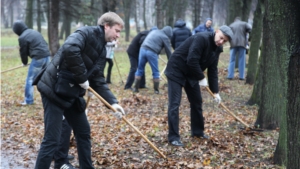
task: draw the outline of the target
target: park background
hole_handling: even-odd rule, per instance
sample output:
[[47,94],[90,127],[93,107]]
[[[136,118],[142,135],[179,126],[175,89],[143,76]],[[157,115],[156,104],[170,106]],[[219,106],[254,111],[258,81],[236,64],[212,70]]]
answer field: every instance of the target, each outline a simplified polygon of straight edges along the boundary
[[[1,71],[21,65],[18,49],[18,37],[13,32],[11,28],[13,22],[19,19],[24,20],[29,27],[41,32],[49,44],[50,52],[54,55],[67,36],[80,26],[95,25],[98,18],[104,11],[115,11],[125,20],[125,26],[120,39],[120,43],[115,53],[115,64],[113,68],[111,89],[127,112],[126,118],[130,121],[144,134],[166,155],[168,159],[163,159],[136,133],[125,123],[114,118],[106,107],[95,97],[90,101],[88,115],[92,130],[92,158],[96,168],[296,168],[300,167],[300,132],[299,57],[300,25],[299,1],[293,0],[287,2],[282,0],[192,0],[186,1],[180,0],[67,0],[1,0]],[[219,69],[219,78],[220,94],[225,105],[240,118],[252,127],[257,127],[265,131],[261,132],[246,130],[244,126],[215,104],[205,89],[201,90],[204,100],[203,109],[206,122],[206,132],[211,136],[210,140],[194,139],[190,137],[189,116],[189,105],[184,93],[180,111],[180,131],[183,143],[188,146],[181,148],[168,147],[167,136],[167,94],[166,81],[162,78],[160,95],[154,95],[151,80],[151,71],[148,65],[146,71],[148,89],[143,90],[138,94],[123,90],[129,69],[129,61],[126,50],[132,38],[140,31],[156,26],[160,28],[167,25],[173,26],[175,21],[180,17],[187,22],[187,26],[192,29],[209,17],[213,17],[213,25],[215,29],[224,24],[228,25],[233,21],[235,16],[239,16],[254,27],[250,36],[250,48],[247,58],[247,76],[245,81],[239,81],[237,77],[232,81],[226,80],[228,62],[229,58],[229,44],[225,44],[224,51],[220,56]],[[22,99],[27,69],[26,67],[1,74],[1,168],[33,168],[43,133],[43,110],[39,94],[35,91],[36,100],[34,106],[22,107],[18,104]],[[165,65],[166,57],[162,52],[159,63],[161,72]],[[74,140],[69,153],[77,156]],[[78,163],[75,159],[72,164],[78,167]]]

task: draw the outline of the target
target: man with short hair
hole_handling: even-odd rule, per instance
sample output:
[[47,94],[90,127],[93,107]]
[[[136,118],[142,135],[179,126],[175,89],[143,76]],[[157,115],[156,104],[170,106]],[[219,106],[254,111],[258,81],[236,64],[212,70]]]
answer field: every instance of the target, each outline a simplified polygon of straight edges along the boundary
[[[184,88],[190,103],[191,135],[195,137],[209,138],[204,132],[204,119],[202,113],[202,100],[200,88],[198,85],[207,87],[209,82],[209,87],[215,96],[215,100],[220,104],[221,99],[218,93],[219,92],[218,85],[218,69],[217,67],[220,53],[222,52],[222,45],[232,38],[233,34],[230,28],[224,25],[220,27],[220,29],[215,32],[209,32],[199,33],[192,36],[185,41],[175,50],[169,60],[165,73],[168,80],[168,124],[169,128],[168,139],[169,143],[174,146],[183,146],[183,144],[180,140],[179,129],[179,109],[182,93],[182,88]],[[208,83],[203,72],[207,69]]]
[[[42,73],[38,75],[34,82],[41,94],[44,110],[44,128],[45,132],[39,153],[37,159],[35,169],[49,169],[54,154],[59,144],[61,129],[62,116],[64,116],[74,131],[76,140],[80,168],[87,169],[94,169],[91,158],[90,127],[85,112],[86,103],[83,97],[86,91],[90,86],[111,105],[118,112],[113,112],[120,120],[125,113],[115,97],[108,87],[104,75],[104,69],[106,61],[106,51],[105,46],[107,42],[111,42],[118,39],[124,24],[123,20],[115,12],[107,12],[100,17],[97,26],[88,26],[82,27],[77,30],[68,37],[65,42],[55,55],[52,61]],[[81,88],[79,96],[71,96],[67,91],[63,94],[54,89],[58,77],[63,71],[69,73],[77,83],[73,84],[61,84],[59,87],[69,86],[70,88],[78,84]],[[73,167],[67,164],[63,164],[59,169],[72,169]]]

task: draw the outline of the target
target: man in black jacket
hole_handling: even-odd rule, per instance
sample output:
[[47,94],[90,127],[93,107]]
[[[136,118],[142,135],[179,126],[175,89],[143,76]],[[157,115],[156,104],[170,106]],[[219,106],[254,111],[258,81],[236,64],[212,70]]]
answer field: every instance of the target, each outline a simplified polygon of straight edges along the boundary
[[174,50],[178,47],[188,38],[192,35],[191,31],[190,29],[186,27],[186,22],[180,19],[176,21],[174,25],[173,31],[173,35],[171,39],[171,44]]
[[208,80],[210,89],[215,95],[215,100],[220,104],[221,99],[218,93],[218,69],[217,67],[220,53],[222,52],[222,45],[231,39],[232,39],[233,34],[230,28],[224,25],[220,27],[220,29],[215,32],[211,32],[199,33],[192,36],[185,41],[174,52],[170,58],[165,73],[168,80],[168,98],[169,102],[168,107],[168,121],[169,129],[168,140],[172,146],[183,146],[180,140],[179,129],[179,108],[181,100],[182,91],[182,87],[184,88],[190,103],[191,127],[191,135],[197,137],[209,138],[204,132],[204,121],[202,113],[202,99],[200,89],[198,85],[198,80],[200,86],[209,86],[203,72],[206,68],[207,70]]
[[[138,66],[139,56],[140,47],[146,37],[151,30],[156,30],[159,29],[155,26],[150,29],[150,30],[146,30],[141,32],[134,37],[129,46],[127,49],[127,53],[130,61],[130,70],[127,79],[124,89],[125,90],[129,89],[133,90],[132,89],[131,87],[134,81],[135,77],[135,73],[137,69]],[[141,81],[139,85],[139,88],[146,88],[145,75],[144,74],[141,78]]]
[[50,54],[47,43],[44,39],[42,35],[38,32],[32,29],[29,29],[23,21],[16,21],[13,25],[13,30],[19,37],[18,42],[19,40],[20,54],[21,60],[24,66],[28,64],[28,55],[31,59],[31,63],[28,70],[25,87],[25,96],[24,101],[20,104],[24,106],[26,105],[30,105],[34,103],[34,88],[32,85],[33,80],[36,75],[50,62]]
[[[43,73],[38,76],[35,80],[35,85],[37,82],[37,87],[41,94],[44,110],[44,126],[45,133],[37,159],[35,169],[45,169],[50,167],[51,161],[59,142],[61,130],[61,118],[63,114],[74,131],[77,145],[80,168],[87,169],[93,169],[91,154],[90,127],[85,112],[86,103],[83,97],[86,89],[90,86],[101,96],[119,112],[113,112],[119,119],[125,114],[123,108],[119,105],[117,100],[106,84],[104,74],[104,69],[106,61],[106,51],[105,46],[107,42],[111,42],[118,39],[124,24],[123,20],[115,12],[107,12],[100,17],[98,21],[98,26],[87,26],[80,28],[70,35],[54,57]],[[75,81],[84,89],[81,95],[76,98],[69,98],[64,95],[59,95],[54,90],[54,86],[56,82],[58,73],[63,71],[67,71],[71,73]],[[64,165],[59,168],[72,168],[68,165]]]

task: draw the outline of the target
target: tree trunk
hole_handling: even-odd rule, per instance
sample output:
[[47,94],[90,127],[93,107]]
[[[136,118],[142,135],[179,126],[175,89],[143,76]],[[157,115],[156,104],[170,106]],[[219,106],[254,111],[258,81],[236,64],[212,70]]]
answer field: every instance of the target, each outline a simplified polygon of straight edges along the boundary
[[263,79],[261,71],[263,66],[262,61],[261,62],[263,56],[265,56],[264,53],[264,48],[262,47],[261,51],[261,55],[258,62],[258,68],[256,72],[256,78],[251,96],[247,103],[245,104],[250,105],[256,105],[254,104],[260,105],[261,101],[262,84],[262,77]]
[[59,41],[58,32],[59,14],[59,0],[51,0],[50,3],[50,15],[49,22],[50,24],[48,25],[49,33],[49,46],[51,53],[52,56],[54,56],[58,50],[59,48]]
[[257,64],[258,59],[259,49],[261,40],[262,30],[263,9],[263,4],[261,0],[257,3],[257,6],[254,17],[253,26],[251,33],[251,38],[252,36],[249,52],[249,57],[247,74],[246,79],[246,84],[254,84],[257,67],[258,63]]
[[184,20],[185,20],[185,15],[186,9],[188,5],[188,2],[180,0],[176,0],[176,6],[175,4],[176,8],[176,11],[174,15],[175,15],[175,20],[178,20],[180,18]]
[[193,27],[195,28],[200,24],[200,20],[201,6],[201,0],[193,0],[192,6],[193,8],[193,15],[194,13],[193,18]]
[[42,19],[41,14],[41,4],[40,0],[37,0],[37,21],[36,19],[37,23],[37,28],[38,32],[42,33],[41,32],[41,17]]
[[[299,30],[300,24],[298,23],[297,29],[291,30],[297,32],[291,35],[296,35],[294,41],[299,41],[294,44],[298,44],[297,48],[290,58],[288,70],[288,93],[287,100],[288,98],[287,109],[287,132],[288,148],[287,159],[288,157],[287,164],[287,168],[292,169],[299,169],[300,167],[300,112],[300,75],[300,48],[299,44],[300,34]],[[299,10],[300,6],[296,2],[293,11],[297,16],[296,18],[298,22],[300,18]],[[291,20],[295,20],[292,17]]]
[[[300,23],[298,22],[300,18],[300,11],[299,13],[300,4],[298,0],[292,0],[288,1],[282,0],[267,0],[266,16],[270,19],[266,21],[269,22],[268,26],[276,25],[276,27],[282,27],[289,24],[288,28],[280,31],[273,29],[270,30],[269,34],[273,34],[274,38],[269,40],[275,42],[276,42],[276,48],[272,48],[279,54],[273,56],[280,58],[278,59],[274,59],[281,67],[275,66],[278,70],[277,76],[279,79],[281,85],[276,89],[279,91],[285,91],[275,93],[282,103],[280,106],[284,108],[284,110],[277,110],[278,112],[282,112],[279,137],[278,142],[274,156],[274,163],[287,166],[290,169],[296,169],[300,168],[300,116],[299,112],[300,108],[300,42]],[[273,106],[278,109],[278,106]],[[277,101],[273,103],[276,105]]]
[[135,5],[136,3],[135,8],[135,15],[136,29],[137,33],[141,32],[140,31],[140,23],[139,25],[140,19],[140,1],[139,0],[135,0]]
[[112,11],[110,12],[115,12],[116,10],[117,1],[115,0],[102,0],[102,6],[104,14],[106,12]]
[[273,1],[267,1],[267,3],[263,23],[264,32],[263,37],[263,45],[267,47],[264,48],[265,53],[261,60],[263,65],[261,71],[262,77],[262,81],[259,83],[262,83],[261,96],[256,124],[259,124],[262,128],[269,129],[275,129],[279,126],[282,114],[286,113],[286,103],[287,75],[287,47],[283,48],[283,45],[287,45],[286,44],[288,37],[292,37],[294,35],[286,35],[287,30],[279,31],[273,27],[274,25],[279,26],[280,25],[284,27],[283,23],[284,17],[289,17],[282,13],[279,15],[274,15],[275,12],[271,10],[282,10],[283,8],[282,4],[277,5],[279,0]]
[[206,20],[206,18],[211,18],[213,17],[213,13],[214,9],[213,10],[214,4],[214,0],[203,0],[203,6],[202,8],[201,21],[199,22],[204,23]]
[[129,0],[123,0],[123,4],[125,19],[124,17],[125,29],[125,41],[127,42],[129,41],[130,29],[130,19],[131,3],[133,1]]
[[33,0],[27,0],[26,13],[26,17],[25,22],[28,28],[33,28]]
[[143,0],[143,17],[144,25],[144,29],[147,30],[147,25],[146,12],[146,0]]
[[156,24],[159,29],[162,29],[164,25],[164,20],[163,22],[164,18],[162,6],[162,0],[155,0],[156,12],[156,16],[157,24]]
[[173,27],[174,23],[174,7],[176,3],[176,0],[166,0],[166,2],[167,3],[163,4],[163,9],[167,10],[166,11],[166,17],[167,23],[166,25]]

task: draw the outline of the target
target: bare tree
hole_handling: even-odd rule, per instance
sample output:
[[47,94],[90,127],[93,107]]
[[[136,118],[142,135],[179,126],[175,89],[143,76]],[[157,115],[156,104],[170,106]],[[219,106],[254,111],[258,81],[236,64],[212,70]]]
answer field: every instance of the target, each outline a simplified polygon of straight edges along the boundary
[[139,25],[140,19],[140,1],[139,0],[135,0],[135,16],[136,30],[139,34],[140,30],[140,23]]
[[156,12],[156,16],[157,24],[156,24],[159,29],[163,28],[164,24],[164,19],[163,8],[162,10],[163,6],[163,0],[155,0]]
[[49,5],[50,5],[49,12],[49,21],[48,28],[49,42],[49,46],[52,57],[53,56],[55,55],[59,48],[59,41],[58,32],[59,14],[59,4],[60,0],[50,0]]
[[204,0],[202,1],[203,3],[201,7],[201,18],[200,22],[203,23],[204,23],[205,20],[206,22],[206,18],[211,18],[213,17],[214,7],[214,1],[216,0]]

